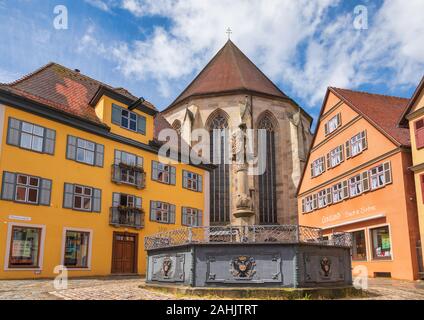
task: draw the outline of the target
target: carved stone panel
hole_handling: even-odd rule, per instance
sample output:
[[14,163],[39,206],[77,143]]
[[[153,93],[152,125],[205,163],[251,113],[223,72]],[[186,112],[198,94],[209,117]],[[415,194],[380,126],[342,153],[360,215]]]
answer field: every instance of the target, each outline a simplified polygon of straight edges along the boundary
[[152,259],[152,281],[173,282],[184,282],[185,280],[184,263],[185,265],[185,256],[182,254],[172,254],[168,255],[154,256]]
[[305,282],[323,283],[328,282],[340,282],[345,280],[345,270],[344,261],[343,257],[340,257],[328,255],[317,255],[305,253],[304,258]]
[[207,265],[206,272],[207,272],[206,279],[207,282],[226,283],[259,283],[282,282],[282,260],[279,253],[264,253],[252,255],[240,254],[242,255],[230,255],[221,253],[217,254],[209,255],[206,260]]

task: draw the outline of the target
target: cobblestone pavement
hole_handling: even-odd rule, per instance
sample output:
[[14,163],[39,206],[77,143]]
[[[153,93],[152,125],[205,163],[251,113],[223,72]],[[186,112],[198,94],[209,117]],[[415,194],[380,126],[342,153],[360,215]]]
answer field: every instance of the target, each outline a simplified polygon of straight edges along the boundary
[[369,279],[368,281],[370,297],[366,298],[369,300],[424,300],[424,281],[401,281],[379,278],[381,279]]
[[[59,299],[72,300],[160,300],[183,299],[183,297],[142,289],[138,287],[144,280],[140,278],[99,278],[95,279],[73,279],[68,281],[68,288],[65,290],[56,290],[54,289],[52,280],[42,280],[0,281],[0,300],[18,300],[22,299],[31,300],[55,300]],[[383,279],[369,279],[369,289],[370,297],[364,299],[375,300],[381,300],[386,299],[390,300],[405,299],[424,300],[424,282],[408,282]]]

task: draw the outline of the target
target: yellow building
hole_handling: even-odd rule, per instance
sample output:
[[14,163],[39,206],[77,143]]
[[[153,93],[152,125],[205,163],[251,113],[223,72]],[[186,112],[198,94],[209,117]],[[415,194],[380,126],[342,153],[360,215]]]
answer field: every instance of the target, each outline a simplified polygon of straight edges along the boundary
[[[401,127],[408,126],[410,130],[410,134],[412,153],[413,166],[410,168],[414,173],[416,193],[416,199],[418,210],[420,234],[421,234],[421,239],[424,239],[424,76],[409,102],[408,106],[403,115],[399,124]],[[423,259],[422,258],[424,250],[423,244],[421,242],[421,259],[420,272],[423,277],[424,275],[424,268],[422,264]]]
[[139,99],[122,88],[114,88],[83,75],[77,70],[71,70],[55,63],[51,63],[13,83],[0,85],[0,160],[1,182],[0,217],[0,279],[46,278],[55,276],[55,266],[66,265],[70,277],[95,276],[114,274],[145,274],[146,257],[142,241],[146,235],[178,228],[184,225],[201,225],[203,220],[208,221],[208,200],[203,185],[208,186],[209,167],[201,165],[175,164],[163,164],[158,162],[159,143],[156,138],[159,130],[170,126],[149,102]]

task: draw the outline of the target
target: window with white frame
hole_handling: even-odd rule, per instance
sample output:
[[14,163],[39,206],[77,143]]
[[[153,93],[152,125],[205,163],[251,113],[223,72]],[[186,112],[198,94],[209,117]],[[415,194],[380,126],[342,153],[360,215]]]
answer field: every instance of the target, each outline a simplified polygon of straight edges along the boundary
[[42,229],[38,228],[21,226],[13,226],[10,242],[11,240],[10,248],[8,248],[9,252],[8,268],[36,268],[40,267],[40,258]]
[[92,203],[92,195],[93,189],[89,187],[80,186],[78,185],[74,185],[74,206],[73,204],[74,209],[87,211],[91,211]]
[[202,211],[200,210],[191,208],[183,207],[182,210],[182,225],[187,226],[192,226],[196,227],[202,225]]
[[319,192],[318,193],[318,208],[323,208],[327,206],[328,205],[328,201],[327,190],[325,189]]
[[173,224],[175,223],[175,209],[176,209],[175,205],[173,205],[166,203],[158,201],[151,201],[151,205],[150,220],[155,222]]
[[325,126],[326,131],[326,135],[330,134],[336,130],[338,129],[341,124],[341,115],[340,113],[336,115],[327,122]]
[[363,191],[362,177],[359,173],[359,175],[353,177],[349,179],[349,189],[350,195],[351,197],[360,195]]
[[40,152],[44,151],[43,150],[43,146],[44,128],[36,125],[25,122],[22,122],[21,146],[23,148],[24,148]]
[[312,163],[312,177],[316,177],[322,174],[325,170],[325,161],[324,157],[322,157],[316,160]]
[[129,110],[125,109],[113,104],[112,107],[112,123],[116,124],[126,129],[143,134],[146,134],[146,118],[143,116]]
[[366,132],[364,131],[359,133],[350,139],[350,152],[352,157],[353,157],[361,153],[366,147]]
[[7,137],[7,144],[20,147],[25,149],[34,151],[54,155],[56,133],[55,131],[35,124],[13,118],[9,118],[9,123]]
[[343,160],[343,145],[341,145],[331,151],[330,154],[330,164],[332,168],[333,168],[339,165]]
[[340,182],[332,187],[333,199],[333,203],[335,203],[339,202],[343,200],[343,183]]
[[312,195],[303,199],[303,211],[304,213],[308,213],[313,211],[313,197]]
[[176,185],[176,168],[172,166],[155,161],[152,161],[152,180],[168,184]]
[[195,173],[184,170],[183,171],[183,188],[195,191],[201,192],[202,190],[202,176]]
[[68,268],[89,268],[89,254],[90,236],[90,232],[85,232],[69,230],[66,230],[65,240],[64,257],[64,265]]
[[76,161],[92,165],[94,165],[95,157],[95,152],[96,144],[90,141],[78,138],[77,139],[76,160]]
[[37,204],[39,196],[40,180],[39,178],[21,174],[17,174],[16,188],[15,201],[33,204]]
[[391,166],[389,161],[385,163],[371,169],[370,171],[371,189],[374,190],[383,187],[388,184],[392,182],[391,173]]

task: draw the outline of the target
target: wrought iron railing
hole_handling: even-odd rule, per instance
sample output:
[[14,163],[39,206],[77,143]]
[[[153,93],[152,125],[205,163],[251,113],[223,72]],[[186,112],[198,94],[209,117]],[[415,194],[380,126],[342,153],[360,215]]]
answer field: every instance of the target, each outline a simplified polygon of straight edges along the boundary
[[119,164],[113,164],[111,168],[111,178],[112,182],[119,184],[125,184],[132,185],[139,189],[144,189],[146,186],[146,174],[143,168],[139,166],[132,166],[121,163]]
[[257,226],[220,226],[198,227],[189,227],[160,233],[145,237],[145,249],[147,250],[191,244],[245,243],[302,243],[317,244],[329,246],[351,247],[352,242],[350,233],[338,233],[328,237],[323,237],[323,231],[318,228],[307,227],[294,225],[279,225],[265,226],[259,225]]
[[144,227],[144,214],[142,210],[137,208],[132,208],[110,207],[110,224],[117,227],[129,227],[133,228],[140,229]]

